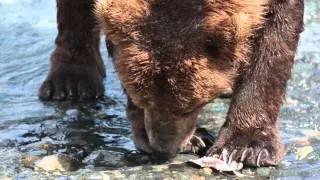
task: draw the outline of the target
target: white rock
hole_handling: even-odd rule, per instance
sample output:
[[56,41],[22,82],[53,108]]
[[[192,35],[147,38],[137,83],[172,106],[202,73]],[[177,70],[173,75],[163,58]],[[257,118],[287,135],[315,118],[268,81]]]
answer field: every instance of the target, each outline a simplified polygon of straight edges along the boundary
[[36,169],[41,169],[47,171],[56,171],[54,170],[63,171],[72,171],[76,170],[76,168],[77,164],[75,160],[66,155],[62,154],[56,154],[54,155],[46,156],[39,160],[35,162],[35,165]]

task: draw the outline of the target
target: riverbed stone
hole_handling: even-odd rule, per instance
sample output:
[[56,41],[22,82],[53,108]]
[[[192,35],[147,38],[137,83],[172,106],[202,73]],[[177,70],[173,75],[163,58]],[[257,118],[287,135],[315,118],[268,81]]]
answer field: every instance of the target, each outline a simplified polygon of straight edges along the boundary
[[25,167],[32,168],[34,167],[34,163],[42,158],[40,157],[42,156],[30,155],[22,155],[21,158],[21,164]]
[[118,167],[122,165],[124,165],[121,160],[123,158],[124,154],[119,152],[104,150],[99,150],[93,152],[83,159],[82,163],[86,165],[92,165],[95,167],[103,166],[112,167]]
[[78,161],[74,159],[67,155],[63,154],[56,154],[54,155],[46,156],[41,159],[38,160],[34,163],[36,171],[37,170],[54,171],[58,170],[59,171],[73,171],[77,170],[79,163]]

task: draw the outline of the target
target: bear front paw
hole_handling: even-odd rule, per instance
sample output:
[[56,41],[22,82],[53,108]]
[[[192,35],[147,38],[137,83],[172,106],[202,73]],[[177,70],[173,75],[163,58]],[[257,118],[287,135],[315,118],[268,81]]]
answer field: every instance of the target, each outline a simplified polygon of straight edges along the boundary
[[207,150],[212,146],[215,140],[215,139],[206,129],[202,128],[197,128],[196,131],[182,148],[181,151],[183,153],[192,153],[200,155],[204,155]]
[[65,100],[77,100],[81,101],[91,99],[101,98],[104,94],[103,77],[98,71],[96,67],[87,65],[64,64],[62,65],[53,64],[48,76],[41,86],[39,90],[39,96],[41,100],[56,100],[60,101]]
[[283,155],[283,147],[280,142],[278,131],[276,127],[271,128],[254,130],[250,131],[237,130],[233,128],[223,127],[220,131],[220,133],[215,143],[207,152],[206,156],[213,156],[218,157],[226,162],[230,165],[233,161],[238,162],[242,162],[244,165],[261,167],[259,166],[273,166],[278,164],[281,159]]

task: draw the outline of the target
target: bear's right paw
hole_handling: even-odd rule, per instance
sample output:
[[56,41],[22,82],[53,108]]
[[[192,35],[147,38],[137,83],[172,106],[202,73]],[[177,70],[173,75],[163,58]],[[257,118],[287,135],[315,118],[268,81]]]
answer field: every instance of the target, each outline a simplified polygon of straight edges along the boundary
[[240,162],[244,164],[244,165],[257,167],[264,166],[274,166],[278,164],[282,157],[283,153],[283,147],[280,141],[279,133],[277,128],[269,125],[264,129],[257,129],[250,131],[237,130],[233,127],[222,127],[215,143],[207,152],[206,156],[218,157],[230,165],[234,161],[238,163]]
[[39,98],[42,100],[56,100],[60,101],[67,100],[77,100],[81,101],[91,99],[96,99],[102,97],[104,94],[103,77],[98,71],[96,67],[88,65],[83,65],[67,64],[59,65],[53,64],[48,76],[41,86],[39,90]]

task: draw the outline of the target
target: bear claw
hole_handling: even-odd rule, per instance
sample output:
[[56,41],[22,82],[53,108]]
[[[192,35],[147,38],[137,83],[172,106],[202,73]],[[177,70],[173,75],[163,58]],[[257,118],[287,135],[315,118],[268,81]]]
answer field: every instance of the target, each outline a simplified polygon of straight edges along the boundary
[[54,100],[58,101],[71,100],[77,100],[82,101],[92,99],[97,99],[102,97],[104,93],[104,87],[102,83],[102,77],[92,75],[88,76],[80,75],[82,76],[73,75],[73,78],[65,79],[59,79],[69,75],[49,75],[49,77],[44,81],[39,90],[39,98],[42,100]]
[[195,133],[194,133],[186,144],[182,149],[182,152],[185,153],[191,152],[192,153],[201,155],[205,153],[213,144],[215,140],[215,138],[203,128],[198,128]]
[[280,143],[279,137],[275,128],[265,134],[260,132],[255,133],[255,135],[247,135],[240,133],[230,135],[230,130],[223,129],[220,133],[218,139],[214,145],[206,152],[206,156],[218,157],[222,160],[229,164],[230,164],[234,161],[243,163],[245,165],[258,167],[263,166],[273,166],[277,165],[280,160],[282,156],[283,147]]
[[247,148],[243,150],[234,149],[232,150],[223,149],[221,153],[220,154],[215,152],[215,151],[208,153],[207,152],[207,156],[218,157],[222,160],[226,162],[230,165],[233,162],[240,162],[246,164],[244,165],[260,167],[261,166],[274,166],[278,164],[270,154],[270,153],[267,149],[257,150],[259,149]]

